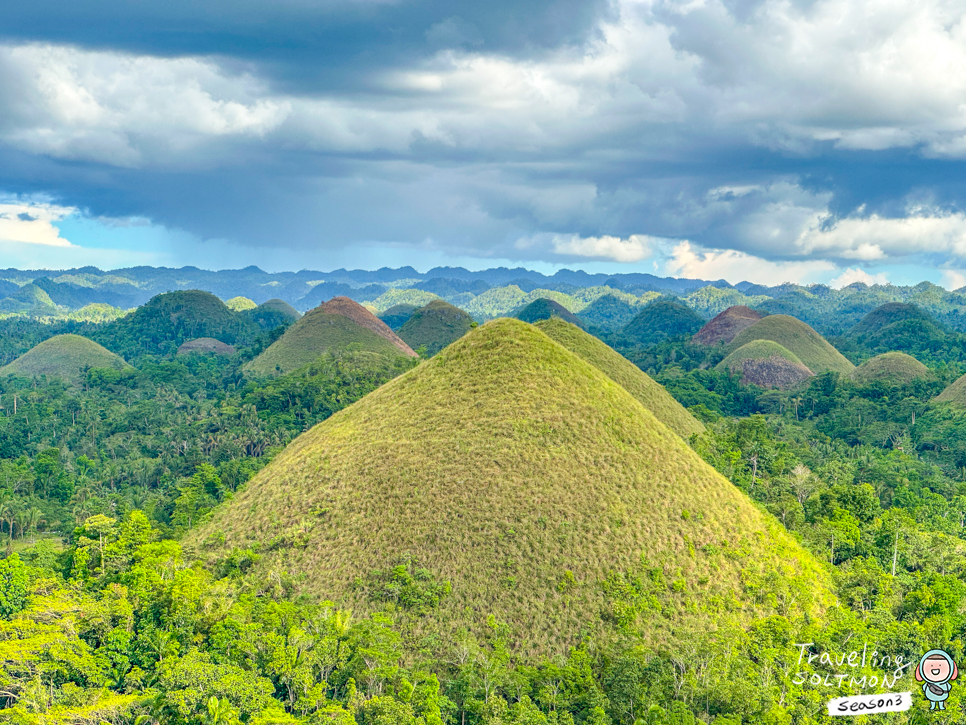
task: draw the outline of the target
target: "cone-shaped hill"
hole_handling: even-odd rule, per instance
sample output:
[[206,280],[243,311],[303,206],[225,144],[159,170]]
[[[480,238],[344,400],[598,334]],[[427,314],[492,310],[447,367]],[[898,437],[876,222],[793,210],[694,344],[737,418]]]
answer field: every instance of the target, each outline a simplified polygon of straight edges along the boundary
[[583,322],[575,315],[558,302],[547,298],[540,298],[514,311],[513,317],[526,322],[531,323],[556,317],[564,320],[579,327],[583,327]]
[[665,388],[624,357],[601,341],[577,327],[558,318],[536,322],[535,324],[542,332],[584,360],[600,370],[611,379],[619,384],[641,403],[660,421],[684,439],[688,439],[691,434],[703,432],[705,427],[667,392]]
[[731,343],[733,351],[754,340],[770,340],[777,343],[796,356],[800,362],[815,374],[833,371],[848,374],[854,369],[854,365],[812,328],[805,323],[793,317],[785,315],[769,315],[740,332]]
[[770,340],[755,340],[742,346],[730,354],[718,364],[717,369],[740,374],[742,383],[758,385],[763,388],[775,388],[786,390],[794,387],[805,380],[813,376],[813,372],[794,354],[781,345]]
[[869,359],[853,370],[850,376],[855,383],[866,384],[881,381],[895,385],[906,384],[918,378],[928,378],[932,375],[929,369],[922,363],[910,355],[900,352],[888,352]]
[[243,312],[243,314],[256,323],[263,329],[271,330],[281,326],[286,326],[295,322],[303,315],[288,303],[280,299],[271,299],[254,308]]
[[92,337],[109,349],[131,360],[142,354],[172,354],[185,342],[195,338],[210,337],[233,345],[250,344],[261,331],[244,313],[237,313],[231,310],[215,295],[200,290],[187,290],[170,292],[158,295],[129,314],[93,333]]
[[336,297],[310,311],[285,331],[281,337],[257,357],[245,365],[244,369],[250,372],[265,375],[290,372],[310,363],[327,353],[350,352],[370,352],[388,355],[407,355],[414,358],[417,354],[387,326],[362,306],[347,297]]
[[434,300],[423,307],[417,309],[398,331],[399,336],[414,350],[425,346],[427,355],[433,356],[477,325],[468,313],[442,300]]
[[13,375],[24,377],[34,377],[44,375],[58,378],[73,383],[79,382],[84,378],[86,370],[93,368],[127,369],[131,367],[121,358],[90,339],[75,334],[65,334],[50,338],[40,343],[9,364],[0,369],[0,376]]
[[915,352],[932,349],[942,345],[947,334],[929,314],[915,305],[906,303],[887,303],[871,311],[849,331],[846,336],[871,352],[900,351],[910,351]]
[[959,408],[966,408],[966,374],[957,379],[943,390],[940,394],[933,399],[933,402],[940,403],[948,403],[953,406]]
[[418,586],[450,584],[452,589],[418,616],[403,620],[415,636],[449,640],[464,628],[480,634],[489,615],[509,625],[515,646],[523,654],[564,653],[584,635],[605,630],[614,619],[636,628],[651,642],[673,640],[687,628],[732,618],[737,622],[772,611],[769,602],[784,601],[791,616],[803,610],[819,613],[832,600],[823,570],[773,519],[759,510],[618,384],[533,326],[506,317],[477,328],[422,365],[388,383],[297,438],[208,521],[191,534],[186,544],[213,561],[235,548],[259,545],[262,556],[251,575],[282,569],[292,574],[303,592],[363,612],[385,607],[393,567],[403,563],[426,572]]
[[242,296],[237,296],[225,301],[225,306],[236,312],[241,312],[254,309],[258,306],[254,301],[249,298]]
[[703,326],[704,320],[691,309],[677,301],[666,299],[658,299],[644,307],[622,330],[623,335],[634,342],[645,345],[660,342],[668,338],[693,335]]
[[700,329],[693,337],[691,341],[704,345],[729,344],[742,331],[762,318],[762,314],[743,305],[729,307],[717,315]]
[[0,312],[19,313],[25,313],[33,315],[43,315],[54,314],[59,310],[47,292],[36,284],[30,283],[19,288],[7,297],[0,301]]

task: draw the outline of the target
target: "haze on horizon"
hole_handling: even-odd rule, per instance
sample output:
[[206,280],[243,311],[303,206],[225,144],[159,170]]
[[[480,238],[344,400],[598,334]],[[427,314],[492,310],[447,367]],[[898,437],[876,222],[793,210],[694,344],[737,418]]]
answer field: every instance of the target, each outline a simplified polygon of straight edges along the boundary
[[935,282],[954,289],[966,285],[966,5],[938,0],[790,0],[572,0],[478,3],[425,0],[284,0],[280,3],[92,0],[39,0],[8,8],[0,33],[0,267],[59,269],[87,265],[110,269],[142,264],[227,269],[255,264],[267,271],[411,266],[524,267],[547,273],[564,268],[766,283]]

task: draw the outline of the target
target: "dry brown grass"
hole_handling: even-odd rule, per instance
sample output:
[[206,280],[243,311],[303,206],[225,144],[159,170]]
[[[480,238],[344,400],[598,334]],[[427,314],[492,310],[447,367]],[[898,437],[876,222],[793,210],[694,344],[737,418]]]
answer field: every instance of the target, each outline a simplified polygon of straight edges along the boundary
[[[584,633],[603,636],[614,629],[601,615],[614,607],[603,586],[608,577],[634,576],[647,566],[660,573],[653,597],[659,605],[635,615],[633,624],[648,642],[668,641],[726,619],[742,620],[778,609],[791,615],[821,611],[831,599],[825,570],[776,523],[710,467],[624,388],[530,324],[501,318],[471,332],[426,363],[392,381],[298,438],[185,543],[213,561],[235,547],[259,546],[263,554],[254,576],[283,569],[298,576],[302,592],[335,601],[359,613],[380,608],[352,583],[409,556],[453,588],[435,611],[409,621],[412,637],[431,633],[449,641],[462,630],[481,631],[489,614],[510,625],[518,651],[527,655],[565,652]],[[576,584],[564,586],[569,571]]]

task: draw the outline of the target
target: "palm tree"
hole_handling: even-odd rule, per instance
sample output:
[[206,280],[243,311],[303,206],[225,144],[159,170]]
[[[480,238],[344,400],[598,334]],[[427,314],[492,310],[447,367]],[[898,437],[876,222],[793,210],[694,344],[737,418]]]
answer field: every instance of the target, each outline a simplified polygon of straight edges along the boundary
[[[43,516],[43,512],[37,507],[32,507],[23,513],[22,518],[22,536],[31,534],[41,523],[46,524],[47,522]],[[26,535],[24,532],[24,524],[26,527]]]
[[12,543],[14,528],[14,523],[17,516],[17,512],[12,498],[5,492],[0,501],[0,518],[7,523],[9,536],[8,535],[7,555],[9,556],[12,552]]
[[233,707],[227,698],[220,699],[212,695],[207,704],[208,714],[206,721],[208,725],[238,725],[239,721]]

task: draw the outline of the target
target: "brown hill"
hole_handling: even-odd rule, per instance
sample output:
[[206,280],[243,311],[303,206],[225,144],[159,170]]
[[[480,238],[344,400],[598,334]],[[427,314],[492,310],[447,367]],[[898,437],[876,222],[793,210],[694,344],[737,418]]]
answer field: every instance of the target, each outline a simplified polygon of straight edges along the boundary
[[181,355],[196,352],[201,352],[205,353],[210,352],[222,355],[230,355],[235,353],[235,348],[214,338],[206,337],[204,338],[198,338],[187,341],[179,347],[176,354]]
[[742,383],[756,385],[763,388],[775,388],[786,390],[794,387],[814,374],[796,355],[774,341],[768,340],[754,340],[733,352],[718,365],[717,369],[740,373]]
[[730,307],[719,314],[707,323],[693,336],[692,341],[699,344],[708,345],[725,344],[729,343],[742,331],[761,319],[764,316],[748,307],[740,305]]
[[337,314],[345,317],[388,340],[404,354],[411,357],[417,357],[416,353],[387,325],[360,304],[347,297],[335,297],[319,306],[317,309],[328,314]]

